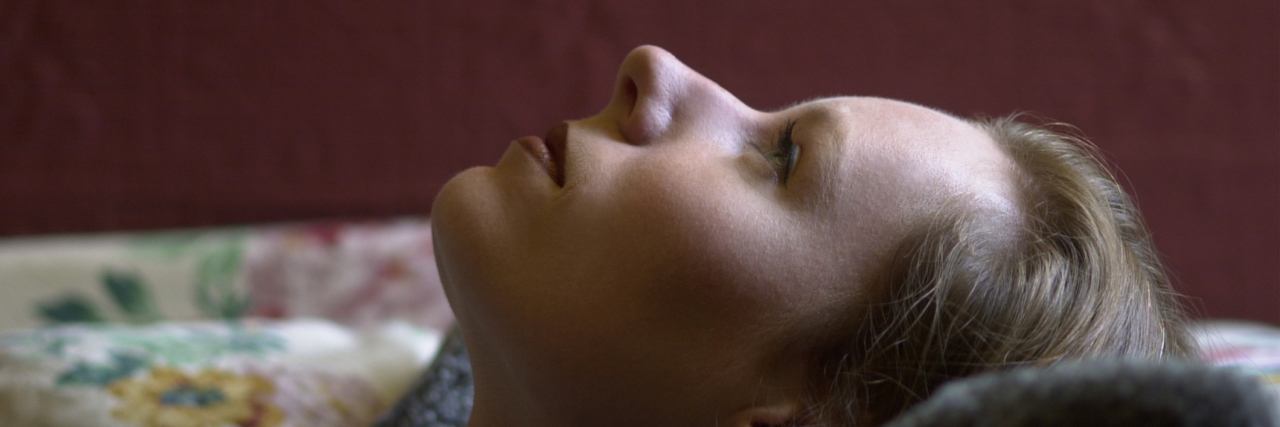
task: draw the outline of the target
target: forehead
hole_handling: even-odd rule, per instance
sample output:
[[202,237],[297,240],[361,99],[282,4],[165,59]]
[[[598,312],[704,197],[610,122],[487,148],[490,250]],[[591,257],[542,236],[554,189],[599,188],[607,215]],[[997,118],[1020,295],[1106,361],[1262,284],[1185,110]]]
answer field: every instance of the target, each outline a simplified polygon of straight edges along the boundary
[[811,169],[803,179],[810,210],[830,226],[888,245],[897,240],[916,220],[935,213],[952,201],[1009,209],[1011,197],[1010,161],[987,134],[964,121],[936,110],[904,102],[875,98],[848,97],[821,99],[796,106],[781,112],[797,121],[797,140],[802,148],[801,162],[808,162]]
[[873,184],[900,187],[911,183],[920,188],[909,189],[918,196],[930,195],[937,197],[985,193],[1007,196],[1011,162],[988,135],[965,121],[933,109],[905,102],[871,97],[838,97],[818,100],[796,106],[799,121],[809,123],[813,147],[816,162],[835,188]]
[[999,154],[993,141],[983,132],[958,118],[934,109],[902,101],[871,97],[836,97],[816,100],[793,107],[803,116],[812,118],[816,125],[842,146],[867,149],[878,148],[902,153],[916,151],[959,152],[975,152],[987,155]]

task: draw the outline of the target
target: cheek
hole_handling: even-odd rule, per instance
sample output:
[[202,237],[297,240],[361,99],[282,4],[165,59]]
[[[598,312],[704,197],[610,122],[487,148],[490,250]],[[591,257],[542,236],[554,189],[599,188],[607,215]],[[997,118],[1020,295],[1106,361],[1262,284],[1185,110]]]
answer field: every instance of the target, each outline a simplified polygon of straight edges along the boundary
[[626,251],[618,256],[622,262],[638,268],[625,273],[633,277],[643,277],[643,287],[636,297],[650,308],[647,322],[681,322],[686,326],[720,322],[736,322],[746,313],[758,314],[787,307],[802,288],[784,286],[788,277],[797,274],[785,254],[797,252],[801,242],[796,228],[785,220],[786,211],[732,167],[707,167],[708,161],[704,160],[693,164],[669,163],[636,165],[618,182],[615,202],[612,207],[620,240],[613,242]]

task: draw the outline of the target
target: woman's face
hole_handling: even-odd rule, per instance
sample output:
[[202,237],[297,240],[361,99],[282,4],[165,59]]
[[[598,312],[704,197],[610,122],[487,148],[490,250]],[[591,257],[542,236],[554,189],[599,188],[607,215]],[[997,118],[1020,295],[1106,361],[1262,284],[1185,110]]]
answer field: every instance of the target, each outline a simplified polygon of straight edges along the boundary
[[830,98],[804,103],[776,112],[755,111],[660,48],[641,46],[623,60],[610,104],[594,117],[569,122],[545,140],[530,136],[512,143],[496,166],[471,168],[451,180],[435,200],[433,219],[440,272],[471,352],[477,384],[477,413],[489,402],[538,400],[533,411],[546,414],[578,413],[579,421],[598,421],[605,425],[643,423],[724,422],[751,404],[785,404],[801,386],[799,363],[803,340],[818,332],[823,324],[850,312],[866,294],[863,284],[911,226],[950,199],[1007,208],[1007,160],[984,133],[951,116],[908,103],[872,98]]

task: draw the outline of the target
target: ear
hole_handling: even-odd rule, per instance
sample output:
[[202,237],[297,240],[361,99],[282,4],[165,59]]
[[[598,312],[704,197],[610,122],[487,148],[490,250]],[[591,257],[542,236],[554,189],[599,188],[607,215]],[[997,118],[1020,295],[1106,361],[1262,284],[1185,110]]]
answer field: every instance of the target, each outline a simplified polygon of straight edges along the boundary
[[799,406],[793,402],[781,402],[775,404],[755,406],[744,409],[737,413],[728,425],[732,427],[787,427],[801,425],[798,419]]

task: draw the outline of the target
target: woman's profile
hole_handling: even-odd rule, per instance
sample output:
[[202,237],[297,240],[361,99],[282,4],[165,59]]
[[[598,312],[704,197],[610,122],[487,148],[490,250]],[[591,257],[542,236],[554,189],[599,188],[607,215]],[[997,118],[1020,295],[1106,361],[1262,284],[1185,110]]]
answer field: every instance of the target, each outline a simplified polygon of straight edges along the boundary
[[1172,358],[1192,352],[1166,278],[1142,221],[1126,194],[1082,141],[1012,119],[966,120],[906,102],[860,97],[823,98],[769,113],[752,109],[663,50],[646,46],[632,51],[622,63],[609,104],[596,116],[564,122],[542,137],[524,137],[513,142],[495,167],[471,168],[452,179],[436,198],[432,219],[441,276],[471,356],[476,393],[470,425],[575,426],[674,425],[685,426],[875,425],[906,409],[947,380],[987,371],[1091,357]]

